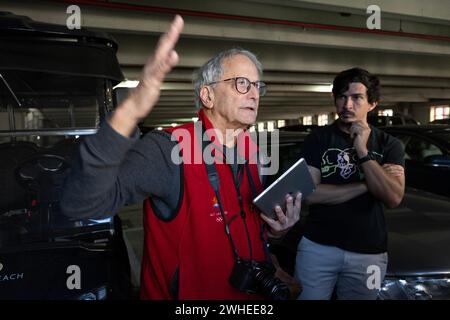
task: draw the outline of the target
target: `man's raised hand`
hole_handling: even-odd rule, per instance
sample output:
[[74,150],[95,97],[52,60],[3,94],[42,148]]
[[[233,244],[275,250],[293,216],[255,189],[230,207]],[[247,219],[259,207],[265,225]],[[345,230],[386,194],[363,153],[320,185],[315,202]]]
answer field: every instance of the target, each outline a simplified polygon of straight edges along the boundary
[[179,61],[178,55],[174,49],[184,25],[183,19],[178,14],[172,22],[167,32],[161,36],[153,55],[147,61],[144,66],[138,86],[132,90],[129,96],[117,109],[110,121],[111,126],[118,132],[125,136],[130,136],[135,129],[137,123],[147,116],[151,111],[159,98],[161,85],[165,77]]
[[165,77],[178,62],[179,58],[178,55],[174,49],[184,25],[183,19],[178,14],[174,19],[168,31],[160,37],[153,56],[148,59],[144,67],[138,87],[136,89],[141,95],[142,93],[144,99],[141,111],[139,115],[141,117],[145,117],[151,110],[159,98],[160,88]]

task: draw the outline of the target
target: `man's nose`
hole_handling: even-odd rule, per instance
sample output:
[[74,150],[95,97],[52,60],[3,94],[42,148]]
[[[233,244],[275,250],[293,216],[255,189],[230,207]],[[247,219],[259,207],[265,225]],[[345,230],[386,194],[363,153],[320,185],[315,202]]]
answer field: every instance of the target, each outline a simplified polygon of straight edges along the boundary
[[259,93],[259,89],[257,88],[256,87],[254,84],[250,84],[250,89],[248,93],[247,94],[249,98],[255,99],[259,99],[260,95]]
[[346,97],[344,101],[343,107],[346,109],[352,109],[353,107],[353,102],[351,97]]

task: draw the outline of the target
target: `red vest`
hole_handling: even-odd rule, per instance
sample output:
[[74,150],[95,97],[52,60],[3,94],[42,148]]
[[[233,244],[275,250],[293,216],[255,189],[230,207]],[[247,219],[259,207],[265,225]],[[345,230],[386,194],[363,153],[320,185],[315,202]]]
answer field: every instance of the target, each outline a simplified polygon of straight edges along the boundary
[[[183,200],[175,218],[168,222],[160,219],[153,213],[151,198],[144,201],[144,225],[145,241],[141,277],[141,299],[262,299],[257,295],[249,295],[238,291],[229,284],[228,280],[234,264],[234,257],[232,247],[226,233],[215,194],[209,182],[204,163],[188,164],[196,151],[199,156],[202,150],[198,136],[194,134],[194,124],[190,123],[170,130],[172,135],[176,136],[183,150],[182,181]],[[241,257],[249,259],[249,248],[247,236],[241,216],[237,193],[234,185],[232,172],[230,166],[216,161],[216,167],[220,180],[220,195],[233,240]],[[262,221],[258,212],[251,207],[252,191],[245,171],[240,190],[243,200],[254,259],[258,261],[266,260],[260,233]],[[256,164],[250,164],[249,168],[258,193],[262,190]],[[171,284],[178,269],[178,298],[171,295]],[[211,124],[201,110],[199,117],[207,129],[211,128]],[[246,148],[238,152],[248,160],[252,156]],[[180,137],[181,133],[189,132],[191,138],[184,141]],[[239,138],[245,137],[248,133],[242,133]]]

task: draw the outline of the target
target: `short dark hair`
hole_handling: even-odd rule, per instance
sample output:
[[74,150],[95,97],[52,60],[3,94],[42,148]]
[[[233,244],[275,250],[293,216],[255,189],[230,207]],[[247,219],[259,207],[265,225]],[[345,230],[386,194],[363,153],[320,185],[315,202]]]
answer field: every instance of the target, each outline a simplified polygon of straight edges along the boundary
[[352,69],[345,70],[339,73],[335,78],[333,82],[333,87],[332,91],[335,101],[338,96],[344,92],[348,90],[350,83],[354,83],[359,82],[366,86],[367,90],[368,102],[370,103],[379,102],[380,94],[380,82],[377,76],[373,75],[366,70],[359,68],[350,68]]

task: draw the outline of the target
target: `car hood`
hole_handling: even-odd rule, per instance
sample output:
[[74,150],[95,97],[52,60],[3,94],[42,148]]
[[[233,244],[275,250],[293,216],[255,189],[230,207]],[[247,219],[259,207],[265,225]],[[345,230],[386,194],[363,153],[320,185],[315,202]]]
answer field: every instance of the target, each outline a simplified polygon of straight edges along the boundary
[[450,256],[447,251],[450,246],[450,200],[447,198],[408,188],[403,201],[401,205],[394,209],[386,210],[386,220],[389,233],[388,238],[388,247],[389,261],[387,274],[393,276],[403,276],[434,275],[446,273],[450,275]]

